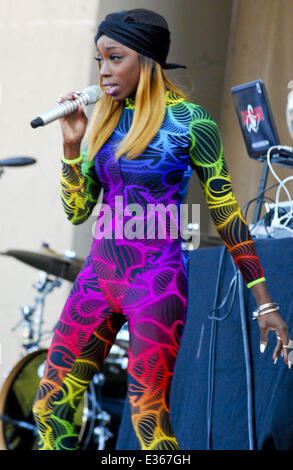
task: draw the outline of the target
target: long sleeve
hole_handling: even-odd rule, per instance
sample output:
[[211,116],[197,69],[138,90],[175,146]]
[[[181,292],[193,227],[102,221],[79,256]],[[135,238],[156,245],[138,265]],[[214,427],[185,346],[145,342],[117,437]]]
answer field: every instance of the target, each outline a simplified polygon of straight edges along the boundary
[[190,125],[190,154],[191,164],[198,174],[213,221],[218,232],[233,258],[236,265],[240,270],[247,284],[264,276],[263,271],[256,253],[254,244],[249,232],[249,228],[242,214],[232,189],[231,180],[224,157],[222,143],[220,133],[217,125],[210,115],[201,106],[195,106]]
[[77,225],[86,221],[89,217],[98,199],[99,193],[102,187],[95,170],[94,160],[90,162],[86,162],[87,149],[86,147],[82,153],[83,159],[82,163],[71,165],[67,164],[62,161],[61,178],[61,198],[64,210],[67,218],[72,224]]

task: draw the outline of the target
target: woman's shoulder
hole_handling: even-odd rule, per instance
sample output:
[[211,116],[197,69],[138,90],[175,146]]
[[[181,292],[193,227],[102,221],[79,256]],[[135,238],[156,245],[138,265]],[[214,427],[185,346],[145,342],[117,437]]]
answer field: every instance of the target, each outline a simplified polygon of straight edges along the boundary
[[199,104],[196,104],[190,101],[186,101],[184,102],[186,107],[189,111],[191,116],[191,120],[194,121],[201,120],[205,120],[214,121],[214,120],[210,112],[203,106]]
[[179,95],[176,93],[168,90],[166,97],[166,103],[169,107],[173,108],[172,111],[178,111],[182,113],[182,116],[189,117],[190,121],[201,120],[214,120],[212,116],[206,108],[199,104],[194,103],[187,98]]

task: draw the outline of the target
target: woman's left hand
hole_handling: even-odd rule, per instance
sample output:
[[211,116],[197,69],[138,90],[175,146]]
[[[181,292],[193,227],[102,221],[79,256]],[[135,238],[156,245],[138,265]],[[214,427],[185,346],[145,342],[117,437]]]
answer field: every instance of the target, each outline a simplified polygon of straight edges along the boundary
[[276,331],[276,336],[277,344],[273,354],[273,359],[275,363],[282,350],[283,352],[283,357],[285,362],[290,369],[291,365],[289,358],[289,353],[288,348],[290,339],[287,325],[276,311],[267,314],[261,315],[257,318],[260,330],[260,349],[263,353],[267,344],[267,339],[269,331]]

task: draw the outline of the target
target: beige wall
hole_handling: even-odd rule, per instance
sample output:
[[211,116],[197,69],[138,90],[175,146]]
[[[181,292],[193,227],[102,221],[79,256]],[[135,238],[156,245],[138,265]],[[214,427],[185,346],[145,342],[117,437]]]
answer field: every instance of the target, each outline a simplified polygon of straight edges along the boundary
[[[288,92],[287,84],[293,77],[293,55],[292,51],[293,37],[293,0],[235,0],[233,18],[227,55],[227,66],[220,123],[223,136],[225,153],[232,178],[234,189],[238,197],[238,201],[241,207],[247,201],[256,196],[262,168],[262,164],[253,160],[248,157],[234,108],[231,96],[231,87],[260,78],[264,79],[281,143],[292,146],[293,144],[287,128],[285,112]],[[283,178],[292,174],[292,170],[275,166],[274,168],[278,175]],[[247,217],[248,221],[252,221],[254,205],[252,205]],[[269,174],[268,186],[277,181]],[[275,190],[266,194],[274,199]],[[292,183],[287,186],[292,189]]]
[[[92,38],[96,29],[97,10],[99,5],[97,0],[76,1],[70,0],[59,1],[55,0],[1,0],[0,5],[0,80],[2,91],[2,100],[0,106],[0,122],[1,136],[0,159],[16,155],[31,155],[37,159],[37,164],[29,167],[7,169],[0,179],[1,224],[0,233],[0,251],[11,249],[19,249],[39,251],[42,241],[47,240],[53,249],[61,253],[72,247],[73,227],[66,221],[60,202],[59,187],[60,156],[62,151],[60,126],[58,122],[45,127],[34,130],[30,127],[30,122],[39,113],[54,105],[59,95],[73,89],[86,87],[90,82],[90,63],[92,59]],[[9,368],[19,358],[21,339],[21,328],[11,334],[11,328],[20,318],[18,311],[20,306],[32,303],[36,294],[32,286],[39,279],[39,271],[12,258],[0,256],[0,338],[2,354],[0,369],[0,382]],[[51,329],[55,323],[66,298],[70,285],[66,280],[62,287],[49,295],[45,310],[45,321],[44,330]]]

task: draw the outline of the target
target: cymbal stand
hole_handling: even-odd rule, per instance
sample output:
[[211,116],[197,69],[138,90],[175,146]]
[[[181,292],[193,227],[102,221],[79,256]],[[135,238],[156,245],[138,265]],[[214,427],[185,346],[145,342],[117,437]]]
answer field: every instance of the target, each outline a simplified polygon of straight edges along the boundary
[[[42,334],[43,317],[45,301],[48,294],[52,292],[54,288],[61,286],[63,274],[67,268],[66,262],[63,268],[61,274],[58,278],[49,277],[48,273],[40,270],[40,280],[32,286],[39,292],[39,295],[35,297],[35,301],[32,306],[26,305],[20,308],[20,310],[22,317],[10,331],[14,331],[22,324],[24,324],[22,333],[23,339],[22,347],[25,349],[25,354],[38,350]],[[34,435],[37,435],[37,426],[28,422],[28,421],[14,419],[6,415],[0,414],[0,419],[9,423],[11,423],[20,428],[23,428],[32,431]]]
[[[42,330],[45,301],[48,294],[52,292],[56,287],[60,287],[68,266],[68,262],[64,262],[61,267],[59,276],[53,277],[44,271],[40,271],[40,280],[32,286],[38,291],[38,295],[36,296],[32,305],[25,305],[20,308],[21,318],[12,329],[13,332],[21,325],[23,325],[23,333],[22,331],[23,341],[22,346],[25,350],[25,354],[31,353],[39,349],[40,342],[43,334]],[[90,429],[87,437],[83,444],[83,448],[86,449],[91,439],[98,450],[104,450],[109,439],[113,438],[113,434],[109,428],[111,421],[111,416],[109,412],[103,409],[101,405],[102,401],[101,391],[106,379],[103,372],[95,374],[89,388],[89,399],[93,405],[91,411],[87,410],[87,418],[89,419]],[[12,423],[19,428],[25,428],[37,435],[37,429],[35,425],[27,421],[15,419],[5,415],[0,415],[0,420]],[[112,361],[120,365],[123,370],[126,367],[124,358],[117,358]],[[65,257],[69,260],[75,256],[75,252],[66,251]],[[42,246],[49,248],[48,244]]]
[[101,372],[97,372],[94,376],[91,384],[89,388],[89,398],[92,403],[92,411],[87,412],[87,416],[90,422],[90,431],[87,440],[85,440],[83,444],[83,448],[86,449],[89,442],[92,437],[93,441],[97,447],[97,450],[105,450],[107,440],[113,437],[113,434],[108,427],[111,421],[111,415],[105,410],[103,410],[101,405],[102,401],[102,388],[106,380],[105,375]]
[[[35,301],[32,306],[26,305],[20,308],[22,318],[12,329],[13,332],[22,324],[24,324],[22,333],[23,339],[22,347],[25,349],[26,353],[32,352],[38,349],[42,335],[43,318],[45,301],[48,294],[52,292],[57,287],[61,286],[63,278],[62,274],[57,278],[53,278],[48,275],[48,273],[41,271],[41,279],[35,284],[32,286],[40,293],[35,297]],[[64,263],[64,271],[68,265]]]

